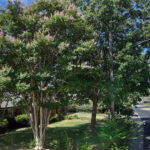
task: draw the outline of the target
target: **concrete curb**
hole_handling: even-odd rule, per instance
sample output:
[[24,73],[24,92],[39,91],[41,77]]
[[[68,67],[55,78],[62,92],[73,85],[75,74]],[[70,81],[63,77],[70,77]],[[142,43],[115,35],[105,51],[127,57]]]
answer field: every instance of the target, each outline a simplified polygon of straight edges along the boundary
[[[139,128],[139,132],[137,132],[134,134],[138,136],[139,137],[135,140],[133,140],[130,146],[130,150],[143,150],[144,142],[144,128],[143,123],[139,115],[137,115],[139,114],[135,112],[135,116],[138,116],[134,119],[133,120],[137,123],[141,123],[140,127]],[[134,109],[133,107],[134,111],[137,111]]]

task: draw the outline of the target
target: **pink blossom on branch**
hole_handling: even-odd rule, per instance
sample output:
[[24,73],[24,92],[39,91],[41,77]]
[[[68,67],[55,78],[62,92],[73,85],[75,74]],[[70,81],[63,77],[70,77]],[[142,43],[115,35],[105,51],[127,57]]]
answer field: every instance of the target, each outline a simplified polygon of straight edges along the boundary
[[72,4],[71,4],[68,9],[69,10],[75,10],[76,8],[76,6]]
[[75,18],[72,16],[70,16],[69,19],[72,20]]
[[59,15],[64,16],[64,10],[60,12]]
[[9,38],[10,42],[14,42],[15,38],[11,37]]
[[48,39],[53,39],[55,37],[48,34],[46,37]]
[[30,43],[27,43],[27,46],[30,46]]
[[3,32],[1,30],[0,32],[0,38],[4,37],[3,36]]
[[64,11],[64,10],[60,12],[56,11],[54,12],[54,16],[58,15],[63,16],[65,16]]
[[44,20],[48,20],[49,18],[46,16],[44,16]]

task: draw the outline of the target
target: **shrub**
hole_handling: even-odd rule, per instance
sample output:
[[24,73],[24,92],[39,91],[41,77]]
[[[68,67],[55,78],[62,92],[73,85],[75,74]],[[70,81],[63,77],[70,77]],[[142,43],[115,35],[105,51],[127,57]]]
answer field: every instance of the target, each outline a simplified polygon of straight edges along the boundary
[[50,123],[59,121],[59,117],[58,114],[54,114],[52,117],[51,116],[49,121]]
[[21,114],[23,115],[19,115],[15,117],[15,120],[19,126],[25,126],[29,125],[29,120],[27,115],[25,114]]
[[77,105],[73,104],[75,105],[69,105],[68,108],[68,112],[72,112],[70,113],[77,112],[91,112],[92,110],[92,105],[88,104],[89,105],[83,105],[79,106],[81,105]]
[[49,123],[51,123],[63,120],[65,119],[65,117],[63,113],[59,113],[61,114],[54,114],[51,118],[50,116]]
[[2,119],[4,120],[0,122],[0,128],[7,128],[8,126],[8,120],[6,119]]
[[113,149],[122,150],[126,150],[128,149],[128,145],[130,140],[133,139],[133,126],[135,126],[135,124],[130,121],[129,121],[125,119],[115,119],[113,120],[106,120],[104,121],[104,125],[101,126],[101,133],[100,131],[99,136],[101,139],[101,143],[103,148],[106,149]]
[[67,116],[64,118],[70,120],[75,119],[79,119],[78,115],[69,115],[71,116]]
[[86,143],[84,144],[83,144],[77,149],[80,150],[91,150],[91,147]]

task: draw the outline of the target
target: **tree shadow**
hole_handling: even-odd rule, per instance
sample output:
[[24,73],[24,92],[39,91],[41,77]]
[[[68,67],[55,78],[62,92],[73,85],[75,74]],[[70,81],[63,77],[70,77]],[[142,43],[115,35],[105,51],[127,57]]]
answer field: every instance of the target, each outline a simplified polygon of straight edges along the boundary
[[[99,146],[100,144],[100,140],[98,136],[99,135],[93,135],[89,132],[90,128],[90,124],[88,123],[82,123],[84,124],[80,124],[74,127],[48,127],[46,130],[46,134],[45,147],[49,149],[51,148],[55,148],[57,143],[63,142],[66,137],[64,136],[67,136],[70,140],[71,138],[71,143],[76,147],[78,147],[80,144],[87,143],[90,145],[94,145]],[[25,128],[27,129],[16,131],[10,132],[0,135],[0,150],[12,150],[29,149],[34,147],[33,135],[32,132],[31,128]],[[98,127],[101,125],[98,125],[96,129],[96,132],[99,132],[100,128]]]

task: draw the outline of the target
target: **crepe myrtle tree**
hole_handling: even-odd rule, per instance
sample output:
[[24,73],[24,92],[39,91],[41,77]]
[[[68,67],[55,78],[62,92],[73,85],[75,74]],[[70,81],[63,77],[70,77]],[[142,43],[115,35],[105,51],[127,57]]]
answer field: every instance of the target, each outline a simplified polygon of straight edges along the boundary
[[92,38],[92,28],[86,25],[84,18],[78,12],[76,7],[72,4],[67,1],[61,2],[58,0],[40,0],[30,6],[25,7],[21,7],[21,3],[18,1],[9,1],[6,9],[0,13],[0,49],[1,57],[3,57],[2,65],[8,65],[13,70],[12,79],[12,83],[14,84],[14,88],[11,89],[20,95],[21,99],[21,103],[29,117],[36,145],[35,149],[38,150],[44,149],[45,133],[46,128],[48,124],[51,110],[53,105],[59,101],[57,94],[60,92],[64,82],[63,78],[64,72],[71,68],[71,64],[75,56],[71,54],[73,54],[75,49],[77,49],[79,43],[83,42]]

